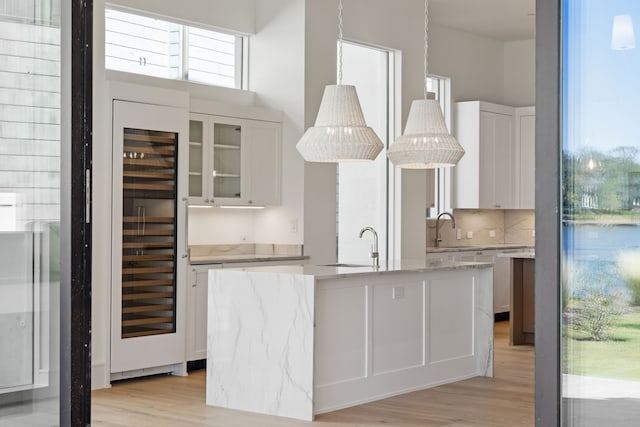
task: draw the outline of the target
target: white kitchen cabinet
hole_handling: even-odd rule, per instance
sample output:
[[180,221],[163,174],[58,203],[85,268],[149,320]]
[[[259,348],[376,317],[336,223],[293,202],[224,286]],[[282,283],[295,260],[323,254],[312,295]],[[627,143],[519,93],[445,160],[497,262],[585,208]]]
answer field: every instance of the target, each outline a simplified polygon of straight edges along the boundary
[[216,268],[221,268],[221,264],[207,264],[205,265],[192,265],[189,270],[187,294],[188,305],[187,316],[187,330],[186,349],[187,361],[202,360],[207,358],[207,306],[208,284],[208,270]]
[[190,120],[189,155],[189,203],[202,205],[279,205],[280,198],[281,123],[277,122],[192,113]]
[[535,107],[522,107],[515,109],[515,126],[517,154],[517,169],[518,185],[516,194],[518,207],[522,209],[535,209]]
[[489,249],[487,250],[463,250],[440,252],[431,252],[426,255],[427,264],[430,262],[487,262],[493,264],[493,301],[494,313],[504,313],[510,311],[511,286],[510,280],[511,274],[511,264],[509,258],[498,257],[498,254],[503,253],[521,252],[524,249],[514,249],[510,250],[498,249]]
[[455,168],[455,186],[454,207],[459,208],[498,208],[507,209],[516,208],[514,165],[515,161],[513,117],[514,111],[512,107],[478,101],[456,102],[456,137],[465,150],[465,154]]
[[280,197],[281,185],[281,123],[255,120],[246,120],[247,150],[248,184],[247,194],[249,199],[247,203],[258,205],[278,205],[282,202]]
[[502,313],[510,311],[510,296],[511,292],[510,288],[511,266],[510,258],[496,257],[494,264],[494,299],[493,301],[494,313]]

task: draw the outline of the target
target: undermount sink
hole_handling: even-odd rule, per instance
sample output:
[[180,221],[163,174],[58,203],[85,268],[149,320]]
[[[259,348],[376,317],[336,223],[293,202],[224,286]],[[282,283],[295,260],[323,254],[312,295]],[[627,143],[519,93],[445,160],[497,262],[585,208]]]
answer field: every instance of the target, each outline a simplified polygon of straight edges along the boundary
[[334,267],[350,267],[354,268],[363,267],[372,267],[372,265],[370,264],[360,264],[342,263],[337,263],[333,264],[325,264],[321,266]]

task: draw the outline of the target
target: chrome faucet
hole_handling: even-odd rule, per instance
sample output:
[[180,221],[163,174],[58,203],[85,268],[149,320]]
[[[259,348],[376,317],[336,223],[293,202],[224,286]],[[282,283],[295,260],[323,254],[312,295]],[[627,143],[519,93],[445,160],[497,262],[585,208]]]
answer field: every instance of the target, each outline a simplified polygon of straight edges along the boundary
[[439,243],[443,240],[442,239],[439,235],[439,221],[442,216],[448,216],[451,218],[452,222],[452,228],[456,229],[455,228],[455,220],[454,215],[448,212],[443,212],[438,215],[438,216],[436,220],[436,228],[435,247],[437,248],[439,247]]
[[371,227],[365,227],[360,230],[359,234],[359,238],[363,237],[364,232],[369,231],[373,234],[374,238],[372,247],[371,251],[369,255],[373,260],[373,267],[377,269],[379,266],[378,240],[377,231]]

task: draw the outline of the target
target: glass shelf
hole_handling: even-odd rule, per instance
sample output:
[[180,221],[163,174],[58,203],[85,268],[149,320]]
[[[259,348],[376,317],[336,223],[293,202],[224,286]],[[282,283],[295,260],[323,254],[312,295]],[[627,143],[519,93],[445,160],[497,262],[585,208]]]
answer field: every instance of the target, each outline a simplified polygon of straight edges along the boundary
[[214,148],[219,149],[227,149],[240,150],[241,147],[236,145],[220,144],[214,144]]

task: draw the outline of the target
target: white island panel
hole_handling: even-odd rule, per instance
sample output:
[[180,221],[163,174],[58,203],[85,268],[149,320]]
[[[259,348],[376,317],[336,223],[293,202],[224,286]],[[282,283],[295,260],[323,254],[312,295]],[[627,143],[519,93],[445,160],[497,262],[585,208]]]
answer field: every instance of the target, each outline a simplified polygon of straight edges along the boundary
[[[317,294],[328,288],[333,289],[332,296],[340,295],[334,290],[359,285],[367,287],[367,299],[354,301],[351,311],[357,313],[366,312],[367,324],[362,333],[367,339],[367,350],[365,355],[358,351],[359,361],[350,359],[356,368],[352,372],[367,372],[364,376],[334,376],[344,368],[334,362],[318,369],[318,364],[324,365],[327,360],[335,361],[344,348],[353,348],[353,342],[348,340],[315,340],[316,363],[314,397],[314,410],[316,414],[332,411],[392,396],[478,376],[493,376],[493,333],[492,290],[493,277],[491,268],[467,268],[393,274],[368,275],[316,281]],[[316,317],[316,333],[322,332],[322,336],[339,336],[351,327],[350,313],[334,313],[339,318],[326,323],[323,318]],[[328,309],[338,301],[326,298],[316,300],[316,312]]]
[[429,280],[429,363],[435,363],[472,356],[474,352],[474,276],[457,275]]
[[425,281],[421,278],[409,281],[401,279],[393,282],[373,285],[372,318],[372,375],[378,375],[424,365],[425,361],[425,331],[424,327],[425,309]]
[[319,287],[316,292],[316,303],[315,316],[316,320],[315,337],[315,349],[327,349],[331,351],[316,351],[315,364],[315,386],[320,387],[332,384],[367,377],[366,362],[368,340],[367,335],[367,287],[359,281],[351,282],[343,286],[331,285]]
[[242,271],[209,270],[209,294],[207,384],[206,404],[210,405],[301,419],[311,420],[313,416],[313,332],[314,280],[312,276],[265,273],[257,275]]

